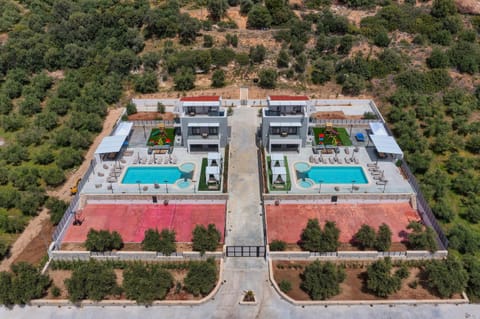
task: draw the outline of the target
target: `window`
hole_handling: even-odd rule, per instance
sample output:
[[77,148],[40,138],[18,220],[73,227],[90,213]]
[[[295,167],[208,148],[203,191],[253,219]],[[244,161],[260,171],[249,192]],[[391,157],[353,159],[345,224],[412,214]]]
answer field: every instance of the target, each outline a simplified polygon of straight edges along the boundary
[[209,127],[208,130],[208,134],[211,135],[218,135],[218,127]]

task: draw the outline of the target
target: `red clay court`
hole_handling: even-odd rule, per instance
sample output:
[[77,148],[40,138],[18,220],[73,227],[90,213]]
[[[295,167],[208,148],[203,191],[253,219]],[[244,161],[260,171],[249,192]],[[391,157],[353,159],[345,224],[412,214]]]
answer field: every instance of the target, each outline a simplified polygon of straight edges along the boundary
[[269,242],[273,240],[282,240],[288,243],[297,243],[300,239],[301,234],[307,223],[308,219],[317,218],[322,227],[327,220],[334,221],[340,230],[340,242],[345,243],[350,242],[354,234],[358,231],[362,224],[367,224],[376,229],[383,223],[387,224],[392,230],[392,242],[400,242],[405,239],[406,227],[410,221],[414,220],[419,222],[420,218],[417,212],[411,207],[409,203],[380,203],[376,204],[280,204],[278,207],[272,204],[266,206],[267,230]]
[[128,242],[137,243],[143,240],[145,230],[152,228],[160,230],[166,228],[171,230],[175,230],[177,242],[191,242],[193,230],[197,224],[207,225],[213,223],[220,232],[222,237],[222,243],[224,238],[225,212],[225,204],[172,204],[166,205],[141,204],[87,204],[85,208],[79,213],[78,218],[83,221],[82,226],[76,226],[70,225],[62,242],[69,243],[85,242],[89,229],[116,231],[120,233],[124,242]]

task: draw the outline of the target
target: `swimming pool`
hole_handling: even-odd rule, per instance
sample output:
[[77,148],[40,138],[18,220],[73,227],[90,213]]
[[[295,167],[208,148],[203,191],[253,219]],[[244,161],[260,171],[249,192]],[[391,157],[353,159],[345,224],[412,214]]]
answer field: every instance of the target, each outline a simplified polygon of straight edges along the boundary
[[309,179],[316,183],[320,182],[326,184],[347,184],[351,183],[360,184],[367,184],[368,181],[362,167],[358,166],[316,166],[312,167],[307,163],[299,162],[294,165],[298,180],[302,180]]
[[[123,177],[122,182],[124,184],[152,184],[156,183],[161,184],[173,184],[180,180],[192,179],[194,167],[194,163],[186,163],[179,166],[169,166],[165,167],[159,166],[148,166],[128,167]],[[187,183],[177,184],[181,189],[187,187]]]

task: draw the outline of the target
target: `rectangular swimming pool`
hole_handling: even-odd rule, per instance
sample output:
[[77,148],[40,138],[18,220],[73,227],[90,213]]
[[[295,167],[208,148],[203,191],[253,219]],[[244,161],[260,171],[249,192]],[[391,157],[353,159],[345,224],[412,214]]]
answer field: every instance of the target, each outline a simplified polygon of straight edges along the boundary
[[170,166],[166,167],[158,166],[150,166],[128,167],[123,177],[122,182],[124,184],[152,184],[156,183],[161,184],[173,184],[181,179],[192,179],[194,164],[192,163],[186,163],[179,166]]
[[312,167],[308,170],[304,172],[297,172],[297,177],[300,179],[304,178],[308,178],[317,184],[320,181],[325,184],[347,184],[351,183],[360,184],[367,184],[368,182],[364,172],[363,168],[359,166],[335,166],[321,167],[315,166],[317,167]]

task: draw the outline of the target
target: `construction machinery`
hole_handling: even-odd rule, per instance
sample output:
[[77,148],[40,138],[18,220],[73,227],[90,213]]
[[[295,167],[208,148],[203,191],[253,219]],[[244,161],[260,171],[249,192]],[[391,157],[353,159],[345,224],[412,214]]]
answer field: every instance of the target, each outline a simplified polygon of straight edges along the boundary
[[81,178],[78,178],[75,184],[75,185],[70,188],[70,192],[72,196],[77,194],[78,190],[78,187],[81,180]]

